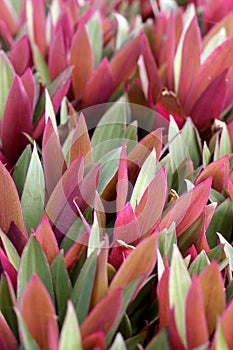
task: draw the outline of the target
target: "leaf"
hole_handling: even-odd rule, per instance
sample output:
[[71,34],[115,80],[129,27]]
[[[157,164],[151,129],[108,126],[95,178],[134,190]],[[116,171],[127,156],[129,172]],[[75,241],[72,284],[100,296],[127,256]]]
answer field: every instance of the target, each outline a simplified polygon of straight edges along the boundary
[[34,146],[26,178],[22,195],[21,202],[23,216],[25,224],[29,235],[31,228],[36,229],[41,220],[44,210],[44,202],[45,190],[44,175],[41,163],[38,154],[36,145],[34,142]]
[[[229,38],[209,55],[205,61],[199,68],[194,77],[186,96],[183,107],[186,115],[190,115],[193,108],[197,101],[201,97],[212,81],[215,81],[216,78],[221,76],[223,72],[231,66],[232,62],[230,58],[233,52],[233,48],[232,43],[233,39]],[[218,99],[220,99],[218,93]],[[208,79],[211,78],[211,80]]]
[[94,58],[94,67],[96,68],[100,62],[102,56],[103,46],[103,36],[101,18],[101,14],[97,10],[86,24],[86,28],[92,49]]
[[226,258],[230,259],[229,260],[229,274],[232,280],[233,263],[233,248],[231,244],[219,233],[217,232],[218,237],[221,244],[223,244],[224,254],[225,252]]
[[85,27],[84,23],[81,21],[75,34],[72,41],[70,57],[70,65],[74,66],[72,73],[72,83],[74,95],[76,99],[80,99],[82,97],[84,89],[92,73],[93,67],[93,56],[91,44]]
[[201,289],[199,283],[198,278],[195,276],[189,289],[186,299],[185,315],[186,327],[186,336],[187,340],[188,348],[193,349],[206,343],[208,343],[209,337],[206,318],[205,313],[204,302]]
[[48,67],[37,45],[35,44],[31,44],[33,59],[36,69],[39,74],[39,76],[43,85],[44,86],[46,86],[49,82],[50,84],[51,78],[49,72]]
[[84,89],[82,97],[81,106],[82,109],[99,104],[108,102],[113,90],[113,83],[114,85],[113,77],[108,60],[105,57],[99,65],[98,65],[96,69],[92,74]]
[[[220,321],[217,330],[217,334],[218,338],[215,340],[221,345],[223,345],[223,350],[224,348],[228,349],[231,349],[233,345],[233,343],[231,335],[231,321],[233,313],[233,301],[231,301],[220,319]],[[214,345],[216,344],[214,340]],[[214,349],[218,349],[217,347]],[[221,332],[221,334],[218,333]]]
[[184,194],[178,199],[174,203],[170,209],[165,215],[162,219],[160,225],[160,230],[170,226],[174,222],[176,223],[177,237],[178,237],[187,229],[192,225],[195,220],[199,217],[208,201],[212,180],[209,178],[198,185],[190,191]]
[[153,179],[155,177],[156,169],[156,155],[155,150],[154,148],[143,164],[141,169],[139,173],[134,187],[133,190],[130,201],[131,204],[133,209],[135,209],[137,203],[139,203],[146,189],[149,184]]
[[126,203],[128,192],[128,176],[127,159],[126,148],[126,144],[123,140],[122,150],[121,151],[119,163],[118,172],[117,188],[116,205],[116,209],[117,213],[121,211],[124,207]]
[[16,309],[15,312],[16,312],[18,321],[20,334],[20,338],[22,342],[25,349],[26,350],[38,350],[40,349],[38,345],[34,339],[32,337],[25,322],[18,309]]
[[21,197],[23,190],[24,185],[28,169],[31,157],[31,147],[29,144],[22,153],[17,162],[13,173],[13,179],[17,188],[17,189],[19,196],[20,197]]
[[[153,231],[156,225],[159,221],[164,207],[167,196],[167,190],[166,175],[165,168],[161,168],[156,174],[144,192],[141,199],[136,208],[135,212],[138,222],[140,229],[140,237],[146,236]],[[156,207],[154,207],[155,200],[156,202],[157,200]]]
[[[135,280],[140,277],[143,279],[140,281],[140,285],[145,281],[152,271],[156,262],[156,253],[157,239],[155,233],[149,237],[144,239],[132,252],[127,258],[116,273],[110,285],[109,290],[112,291],[120,287],[123,288],[127,286],[131,282]],[[138,284],[138,290],[140,287]]]
[[217,237],[216,233],[219,232],[228,240],[229,240],[231,235],[232,217],[232,203],[230,199],[228,198],[222,203],[218,206],[217,207],[213,215],[213,217],[206,231],[206,235],[208,243],[210,247],[210,248],[214,248],[217,244]]
[[48,218],[45,216],[43,216],[41,222],[37,228],[35,235],[36,239],[40,246],[43,250],[46,256],[48,263],[51,264],[52,262],[58,254],[59,252],[59,248],[56,239],[55,235],[50,225]]
[[8,232],[12,220],[26,236],[24,223],[23,221],[19,198],[15,185],[10,175],[2,163],[0,161],[0,191],[2,194],[0,198],[0,205],[1,209],[0,214],[0,227],[4,232]]
[[10,262],[17,272],[19,266],[20,258],[17,251],[12,243],[6,235],[0,230],[0,235],[4,249],[5,249],[7,256]]
[[206,253],[203,249],[198,256],[195,259],[190,266],[189,271],[189,272],[191,276],[196,275],[198,276],[206,267],[210,265],[210,262]]
[[136,69],[137,62],[141,52],[141,35],[138,35],[138,36],[131,40],[122,47],[120,51],[118,51],[111,61],[110,65],[114,79],[114,89],[116,89],[122,82],[126,82],[131,76]]
[[98,162],[104,155],[110,151],[122,146],[122,142],[124,135],[125,126],[127,121],[126,118],[127,113],[126,108],[127,110],[127,106],[124,102],[120,101],[113,104],[109,110],[103,116],[94,131],[91,141],[93,158],[94,162]]
[[219,323],[217,327],[214,339],[212,344],[212,348],[210,349],[218,349],[225,350],[229,350],[229,348],[227,344],[226,340],[223,333],[221,324]]
[[92,227],[91,226],[89,237],[87,251],[87,259],[96,249],[99,250],[100,248],[100,229],[97,217],[96,211],[94,210],[93,218],[94,216]]
[[58,132],[56,118],[55,113],[51,99],[47,89],[45,89],[45,121],[46,125],[48,123],[48,119],[50,118],[53,128],[57,135],[58,137]]
[[30,279],[23,293],[20,306],[21,314],[25,322],[30,333],[35,340],[38,344],[40,348],[47,348],[52,350],[49,346],[48,342],[49,336],[49,332],[53,333],[58,341],[58,326],[54,307],[47,290],[41,281],[37,276],[33,274]]
[[17,340],[16,339],[10,328],[2,314],[0,314],[0,346],[2,350],[17,350],[18,348]]
[[117,240],[120,240],[128,244],[133,244],[137,242],[140,236],[138,220],[132,208],[130,203],[127,203],[125,207],[118,213],[114,226],[113,239],[113,243],[117,245]]
[[[176,245],[174,245],[173,249],[173,253],[171,262],[169,284],[169,292],[170,308],[174,308],[174,315],[177,328],[180,336],[184,345],[186,346],[187,342],[185,326],[185,300],[188,293],[189,288],[191,284],[191,280],[188,272],[182,257]],[[179,282],[177,285],[177,280]]]
[[[207,268],[203,270],[199,277],[199,281],[202,292],[204,303],[204,307],[207,321],[209,336],[211,336],[216,326],[217,320],[219,316],[223,313],[225,305],[225,301],[223,280],[216,261],[213,261]],[[214,289],[209,287],[214,285]]]
[[58,137],[53,127],[51,119],[49,118],[44,130],[42,145],[42,153],[43,165],[46,183],[47,196],[49,198],[52,192],[65,171],[67,167],[61,145]]
[[170,273],[168,268],[165,268],[165,269],[158,283],[157,288],[158,303],[159,309],[159,324],[161,329],[168,326],[169,324],[170,311],[169,302],[169,277]]
[[21,300],[25,289],[32,275],[37,275],[47,289],[49,293],[52,300],[54,300],[54,295],[49,266],[44,253],[38,243],[35,237],[32,234],[24,250],[22,255],[18,273],[17,299],[20,306]]
[[157,348],[158,349],[164,349],[168,350],[172,349],[170,347],[168,335],[166,330],[164,329],[162,329],[150,342],[145,349],[146,350],[152,350]]
[[79,322],[81,324],[83,323],[87,316],[91,299],[95,276],[97,263],[97,250],[95,250],[88,259],[87,258],[82,268],[78,278],[74,285],[73,290],[71,295],[71,299],[74,305]]
[[111,347],[110,350],[127,350],[126,345],[124,341],[124,339],[121,334],[122,333],[117,333],[117,334]]
[[103,331],[106,335],[110,333],[111,330],[114,326],[121,309],[123,298],[123,292],[122,288],[118,288],[118,289],[111,291],[106,297],[102,299],[90,313],[87,317],[82,324],[80,328],[82,339],[93,333]]
[[12,165],[14,165],[22,151],[28,143],[27,139],[23,133],[31,134],[32,130],[32,119],[30,101],[22,82],[18,76],[15,76],[7,98],[2,122],[1,135],[2,143],[2,147],[4,154]]
[[[65,45],[64,34],[63,34],[61,29],[56,32],[50,44],[48,58],[48,67],[51,78],[52,81],[56,79],[59,74],[64,71],[67,66],[66,50]],[[59,55],[57,54],[59,51]]]
[[63,325],[61,332],[59,344],[59,350],[64,350],[68,349],[73,350],[82,350],[82,344],[78,321],[76,315],[75,310],[71,301],[68,301],[67,310],[67,311]]
[[0,102],[0,120],[2,120],[4,112],[5,106],[13,81],[15,74],[14,68],[13,67],[5,52],[4,51],[0,51]]
[[[20,76],[21,76],[30,64],[30,46],[28,38],[25,34],[19,40],[15,42],[8,54],[8,58],[9,58],[13,66],[16,73]],[[19,59],[18,53],[20,52],[21,54],[21,59]]]
[[83,113],[81,113],[74,131],[72,138],[70,149],[70,164],[74,160],[79,157],[82,152],[84,156],[84,161],[85,167],[88,166],[92,165],[92,152],[90,140],[86,123]]
[[226,31],[224,27],[221,27],[216,34],[212,36],[208,42],[205,41],[205,45],[206,44],[203,49],[201,56],[201,59],[202,63],[206,60],[211,53],[227,39],[227,35]]
[[58,318],[59,325],[61,326],[63,323],[66,311],[67,303],[71,296],[72,287],[71,284],[70,278],[67,271],[65,264],[64,259],[62,252],[61,251],[53,261],[51,265],[51,270],[52,280],[54,288],[54,291],[56,303],[56,307]]

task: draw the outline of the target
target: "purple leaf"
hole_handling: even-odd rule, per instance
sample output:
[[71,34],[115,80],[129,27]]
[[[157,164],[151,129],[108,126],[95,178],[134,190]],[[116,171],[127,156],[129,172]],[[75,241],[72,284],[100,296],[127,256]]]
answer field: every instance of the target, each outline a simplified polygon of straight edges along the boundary
[[[16,74],[20,75],[21,76],[29,65],[30,65],[31,58],[31,54],[29,41],[27,36],[25,35],[17,41],[12,47],[9,53],[8,52],[8,56],[14,67]],[[20,55],[19,57],[19,53],[20,51]]]

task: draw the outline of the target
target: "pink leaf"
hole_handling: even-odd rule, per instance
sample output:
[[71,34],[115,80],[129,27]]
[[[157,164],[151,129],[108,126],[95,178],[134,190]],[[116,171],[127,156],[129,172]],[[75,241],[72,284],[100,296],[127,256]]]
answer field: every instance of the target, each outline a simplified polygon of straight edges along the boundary
[[[190,115],[191,111],[198,100],[203,94],[210,84],[213,81],[223,73],[227,69],[232,65],[232,60],[231,58],[233,54],[233,37],[227,40],[213,51],[205,61],[199,68],[194,77],[186,96],[185,101],[183,107],[184,107],[184,111],[186,115]],[[218,95],[219,91],[218,89],[217,93]]]
[[70,270],[75,263],[79,258],[82,253],[85,249],[88,244],[88,241],[89,235],[87,232],[80,236],[78,240],[78,241],[73,243],[73,244],[66,253],[64,257],[64,259],[67,270]]
[[165,267],[165,271],[163,273],[161,278],[158,283],[157,290],[159,309],[159,322],[160,328],[168,327],[169,323],[170,312],[169,301],[169,269]]
[[196,185],[211,177],[212,177],[212,188],[213,188],[221,193],[227,182],[230,170],[229,155],[226,155],[222,157],[211,163],[202,171],[198,177],[195,182],[195,186]]
[[204,303],[202,293],[198,280],[198,279],[195,275],[187,295],[185,303],[185,314],[186,332],[186,336],[188,348],[193,349],[204,344],[208,342],[209,338],[208,330],[206,321]]
[[36,341],[40,348],[45,349],[52,350],[54,349],[50,348],[48,343],[49,337],[49,332],[52,332],[54,337],[58,338],[58,333],[59,333],[55,310],[52,302],[46,288],[42,283],[40,279],[35,275],[33,275],[30,280],[24,291],[21,302],[21,314],[27,326],[29,331],[32,336]]
[[9,31],[12,36],[16,34],[18,29],[18,24],[11,10],[9,5],[7,5],[7,1],[1,1],[1,5],[0,18],[6,25]]
[[[29,66],[31,58],[31,54],[29,41],[27,36],[25,35],[17,41],[12,47],[9,53],[8,52],[8,56],[14,67],[16,74],[21,75],[22,75],[28,66]],[[19,53],[20,51],[20,55],[19,57]]]
[[174,203],[171,208],[166,214],[161,221],[160,226],[160,230],[170,227],[174,221],[176,225],[177,236],[179,237],[183,232],[189,228],[196,219],[200,216],[204,209],[209,197],[211,187],[212,179],[209,178],[201,183],[191,190],[183,195],[178,199]]
[[9,92],[4,112],[2,123],[1,135],[2,141],[2,147],[4,154],[9,160],[13,166],[28,142],[27,137],[21,133],[25,132],[30,135],[32,131],[32,119],[31,108],[29,99],[22,82],[18,76],[16,76],[13,81],[13,83]]
[[97,332],[104,332],[106,335],[110,332],[116,321],[120,312],[122,304],[123,298],[123,291],[122,287],[117,289],[109,292],[107,296],[100,301],[90,313],[81,325],[80,330],[82,338],[85,338],[90,335]]
[[43,57],[46,57],[47,48],[46,39],[46,20],[45,5],[43,0],[32,0],[33,14],[33,36],[35,44],[36,44],[40,51]]
[[127,163],[126,144],[124,140],[120,156],[118,172],[117,190],[116,205],[116,209],[117,213],[121,211],[124,207],[127,199],[128,189],[128,172]]
[[132,244],[138,240],[139,238],[139,226],[137,218],[132,208],[130,203],[127,203],[125,207],[118,213],[115,223],[114,228],[113,239],[114,241],[121,240],[128,244]]
[[92,349],[105,350],[106,348],[105,340],[105,336],[104,332],[97,332],[88,336],[83,339],[82,344],[83,350],[94,350]]
[[174,60],[176,48],[176,30],[175,26],[176,26],[174,13],[172,11],[167,22],[167,29],[166,38],[167,36],[166,45],[166,61],[167,63],[166,72],[169,89],[174,90]]
[[[204,306],[207,322],[209,335],[211,336],[213,332],[216,327],[218,317],[223,313],[225,305],[225,297],[223,280],[216,261],[214,261],[199,275],[199,280],[204,302]],[[212,285],[215,288],[211,288]]]
[[[190,115],[195,125],[200,129],[209,126],[211,119],[219,118],[223,110],[224,106],[227,88],[227,81],[226,79],[227,75],[227,71],[222,72],[217,78],[210,83],[207,88],[196,102],[191,111]],[[209,101],[212,101],[210,105]]]
[[144,276],[141,280],[137,290],[139,289],[142,284],[152,271],[154,267],[156,262],[156,258],[157,238],[155,234],[143,240],[130,254],[121,266],[115,275],[110,285],[110,291],[114,290],[120,287],[124,288],[126,286],[131,282],[138,278]]
[[12,221],[10,225],[10,227],[7,233],[7,235],[10,240],[13,244],[19,255],[21,256],[23,250],[28,240],[28,236],[27,238],[13,221]]
[[140,230],[140,237],[147,235],[153,231],[156,225],[159,221],[167,198],[167,188],[166,175],[165,168],[161,168],[157,173],[146,189],[139,203],[137,204],[135,212],[139,224]]
[[226,188],[230,198],[233,203],[233,184],[232,183],[228,178],[227,183],[227,188]]
[[80,99],[82,96],[86,85],[92,73],[93,67],[93,57],[92,50],[86,29],[84,23],[81,21],[75,34],[73,40],[71,48],[70,66],[71,65],[75,66],[72,73],[72,83],[74,95],[76,99]]
[[21,75],[21,80],[23,84],[24,88],[28,95],[31,107],[31,113],[33,113],[34,109],[35,100],[36,92],[36,84],[33,75],[32,70],[29,68],[28,67],[22,76]]
[[2,230],[6,233],[9,229],[12,221],[14,222],[25,236],[27,237],[25,226],[23,221],[22,214],[19,197],[18,196],[17,190],[14,183],[12,178],[9,173],[0,161],[0,194],[1,192],[0,201],[0,226]]
[[81,107],[79,108],[83,109],[87,107],[107,102],[111,95],[113,91],[113,77],[107,58],[104,58],[97,68],[92,74],[84,89],[82,98]]
[[137,37],[129,41],[113,58],[110,63],[110,65],[114,79],[114,89],[118,87],[122,82],[126,82],[129,79],[136,69],[137,65],[137,62],[141,52],[141,35],[138,35]]
[[41,221],[41,222],[37,228],[35,234],[35,236],[40,246],[43,250],[47,258],[49,264],[51,264],[55,257],[58,255],[59,251],[58,245],[54,233],[46,216],[44,216]]
[[57,31],[51,43],[49,48],[48,63],[49,71],[52,81],[61,73],[64,71],[67,66],[66,57],[66,52],[63,34],[61,30]]
[[1,247],[0,249],[0,261],[2,268],[3,271],[8,275],[14,289],[15,291],[17,288],[17,272],[13,266],[10,262],[8,258],[5,254]]
[[56,133],[55,132],[50,118],[49,118],[44,131],[42,146],[42,154],[44,171],[46,183],[47,195],[49,199],[52,192],[65,171],[66,171],[66,164],[64,156],[60,142]]
[[[198,69],[200,65],[201,49],[201,41],[200,32],[196,16],[195,16],[191,22],[185,34],[182,50],[182,59],[180,75],[179,84],[179,89],[178,94],[181,104],[183,104],[185,100],[187,92],[195,74]],[[188,64],[185,63],[188,62]]]
[[17,350],[18,348],[17,340],[16,339],[13,333],[5,319],[4,319],[2,315],[0,317],[0,346],[1,350]]
[[169,329],[169,333],[170,343],[172,350],[185,350],[185,348],[179,334],[176,323],[175,318],[174,307],[170,312]]
[[74,131],[71,143],[70,150],[70,163],[71,163],[82,154],[83,154],[85,167],[88,165],[92,165],[92,152],[90,139],[85,119],[83,114],[81,112],[78,122]]

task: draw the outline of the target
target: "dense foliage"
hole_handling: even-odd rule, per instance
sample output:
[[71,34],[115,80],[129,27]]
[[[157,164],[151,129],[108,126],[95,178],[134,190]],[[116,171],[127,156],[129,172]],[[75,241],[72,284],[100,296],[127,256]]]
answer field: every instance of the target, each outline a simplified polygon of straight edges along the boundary
[[178,1],[172,0],[104,1],[50,0],[1,0],[0,5],[0,256],[1,269],[0,290],[0,350],[26,349],[76,350],[192,349],[233,350],[232,324],[233,316],[233,235],[233,118],[233,2],[217,0]]

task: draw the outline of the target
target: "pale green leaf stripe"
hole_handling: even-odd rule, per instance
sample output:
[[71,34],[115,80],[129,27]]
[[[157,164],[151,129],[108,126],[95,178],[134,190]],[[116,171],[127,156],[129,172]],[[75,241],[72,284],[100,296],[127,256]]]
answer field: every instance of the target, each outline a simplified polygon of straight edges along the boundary
[[57,132],[56,133],[58,137],[58,129],[57,125],[56,118],[54,110],[50,96],[47,89],[45,89],[45,123],[47,124],[49,118],[50,118],[55,132]]
[[13,80],[15,74],[14,69],[7,56],[3,51],[0,51],[0,120],[2,119],[4,112],[6,102]]
[[101,58],[102,58],[103,38],[103,34],[101,22],[100,18],[100,14],[97,10],[88,22],[87,21],[86,28],[91,45],[93,51],[94,61],[94,67],[96,68],[100,62]]
[[63,325],[61,332],[59,346],[59,350],[82,350],[82,346],[81,337],[79,329],[79,326],[74,307],[71,301],[68,301],[67,311]]
[[127,19],[121,15],[117,13],[115,14],[118,24],[118,26],[116,38],[116,50],[118,50],[122,47],[124,43],[128,38],[129,29],[129,25]]
[[191,284],[191,279],[181,254],[178,248],[175,244],[173,247],[173,253],[171,263],[169,285],[169,294],[170,308],[174,307],[175,317],[176,324],[183,343],[186,347],[187,343],[186,341],[185,318],[185,301],[189,288]]
[[113,343],[110,349],[111,350],[127,350],[126,345],[122,336],[121,333],[117,333],[117,334]]
[[39,350],[39,347],[36,342],[32,337],[23,318],[20,313],[18,309],[15,309],[16,314],[17,316],[19,327],[21,332],[20,332],[22,340],[23,345],[25,350]]
[[6,234],[5,235],[1,229],[0,230],[0,236],[2,241],[8,258],[10,262],[14,267],[16,270],[17,272],[18,270],[20,259],[19,255],[17,251],[12,243],[9,239]]
[[23,218],[29,235],[32,228],[35,230],[40,222],[44,211],[45,184],[43,170],[38,154],[37,149],[35,142],[34,141],[34,146],[29,166],[24,187],[21,202]]
[[156,169],[156,152],[154,148],[143,164],[141,169],[134,187],[130,202],[133,209],[135,209],[136,205],[141,199],[143,195],[143,194],[150,183],[153,179],[155,175]]
[[202,53],[201,58],[201,63],[203,64],[204,62],[213,51],[227,39],[227,35],[226,30],[223,26],[210,40],[205,47]]

